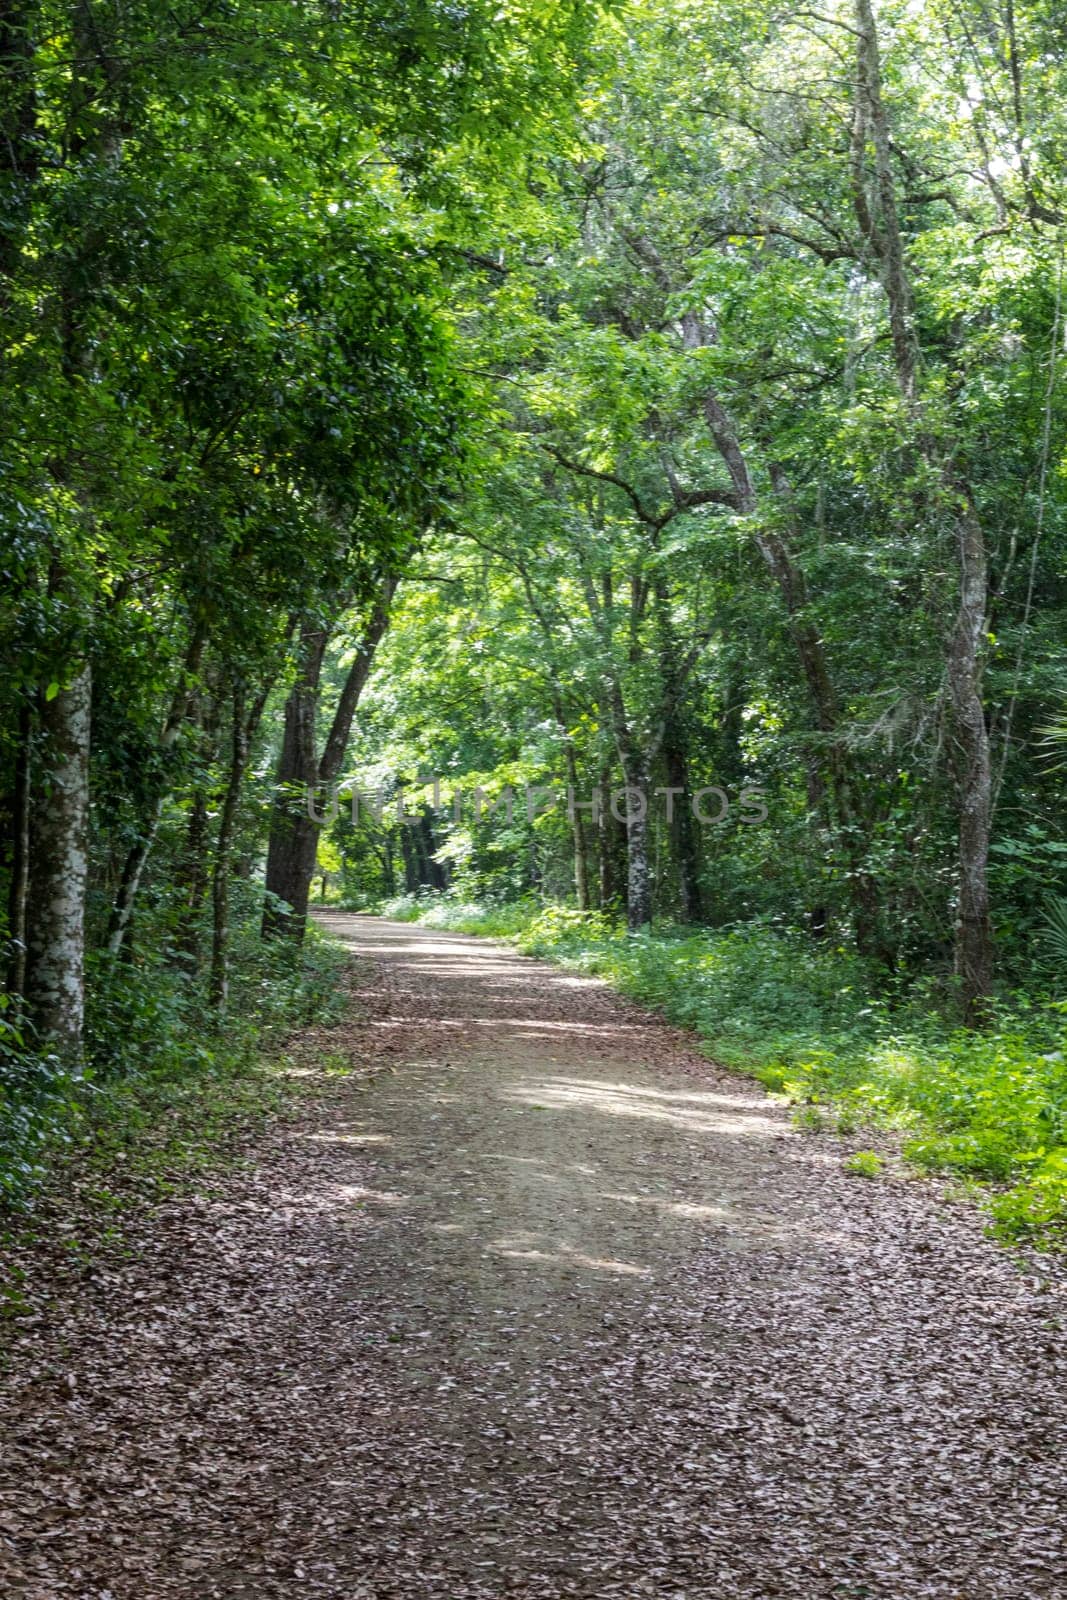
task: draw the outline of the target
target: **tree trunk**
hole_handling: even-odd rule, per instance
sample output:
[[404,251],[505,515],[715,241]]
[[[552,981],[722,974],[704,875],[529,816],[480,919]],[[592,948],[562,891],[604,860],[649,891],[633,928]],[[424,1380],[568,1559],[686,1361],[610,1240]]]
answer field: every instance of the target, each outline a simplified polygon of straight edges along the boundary
[[663,744],[663,754],[668,788],[682,792],[673,796],[673,806],[670,824],[672,850],[677,874],[681,915],[686,923],[696,925],[704,920],[703,896],[701,891],[699,841],[689,797],[689,775],[681,729],[673,712],[668,712]]
[[[590,888],[584,824],[582,815],[572,806],[571,824],[576,902],[578,911],[585,912],[590,909]],[[568,774],[571,791],[576,797],[578,792],[578,771],[573,748],[568,745]]]
[[326,629],[309,624],[301,631],[301,670],[285,705],[283,742],[276,777],[276,791],[272,810],[266,874],[267,903],[263,915],[263,937],[291,936],[301,940],[305,929],[309,895],[317,851],[318,827],[308,813],[308,794],[315,791],[320,778],[315,750],[315,727],[320,678],[327,642]]
[[[753,543],[778,589],[787,619],[789,637],[797,653],[818,731],[824,736],[828,782],[838,816],[834,842],[848,863],[847,881],[854,919],[856,943],[861,953],[888,965],[892,957],[881,934],[878,885],[865,865],[866,837],[862,800],[853,781],[847,752],[840,735],[837,701],[823,640],[806,614],[807,598],[805,579],[786,540],[775,529],[762,526],[754,519],[759,503],[755,483],[732,418],[712,391],[706,391],[702,402],[706,423],[730,477],[738,511],[754,517]],[[687,313],[682,323],[686,347],[696,349],[714,341],[714,331],[705,327],[695,313]],[[793,509],[787,476],[779,463],[771,461],[768,468],[774,496],[792,521]]]
[[[649,801],[650,783],[649,758],[636,739],[627,716],[622,686],[617,675],[609,678],[609,703],[612,727],[627,792],[625,810],[622,818],[626,839],[627,926],[632,932],[650,924],[652,920],[652,880],[649,858]],[[610,793],[604,800],[611,810]]]
[[597,825],[599,900],[601,910],[610,910],[625,902],[626,825],[617,819],[609,806],[613,785],[613,773],[606,764],[601,770],[599,778],[600,806]]
[[409,894],[415,893],[419,887],[418,874],[410,827],[407,822],[402,822],[399,828],[400,843],[404,867],[405,885],[405,892]]
[[246,718],[243,690],[234,690],[231,759],[227,787],[221,811],[212,876],[212,953],[209,989],[210,1002],[220,1014],[225,1010],[228,992],[229,902],[232,845],[251,742],[265,706],[269,688],[263,688]]
[[262,924],[263,937],[288,936],[299,942],[303,938],[316,858],[319,825],[308,815],[308,792],[336,781],[346,752],[355,710],[373,664],[375,651],[386,630],[396,579],[385,579],[340,695],[321,759],[316,758],[315,727],[321,672],[328,639],[327,629],[308,624],[301,635],[301,672],[285,706],[285,729],[272,814],[266,874],[267,903]]
[[970,1026],[979,1022],[992,988],[994,956],[988,889],[988,864],[992,807],[990,745],[982,695],[988,585],[987,555],[982,527],[967,503],[959,516],[957,541],[960,572],[959,604],[948,652],[948,687],[955,729],[955,768],[959,813],[958,898],[954,961],[961,984],[965,1018]]
[[207,870],[206,859],[208,824],[207,798],[203,788],[198,786],[193,795],[181,864],[177,877],[183,900],[175,940],[180,965],[191,973],[199,972],[201,957],[200,918],[207,886]]
[[[946,675],[955,731],[954,769],[958,822],[958,876],[955,956],[966,1020],[972,1025],[980,1020],[992,988],[994,952],[989,903],[988,864],[992,818],[992,793],[989,737],[983,703],[984,647],[989,598],[987,542],[971,495],[957,471],[945,465],[946,452],[929,433],[916,388],[920,352],[911,310],[911,296],[899,225],[889,126],[882,99],[878,34],[870,0],[854,0],[856,47],[856,86],[852,144],[853,201],[859,227],[879,264],[888,303],[892,347],[899,391],[917,432],[916,449],[941,482],[942,503],[953,508],[958,570],[957,609],[946,647]],[[865,160],[868,141],[874,157],[875,203],[873,209],[866,191]]]
[[662,691],[661,746],[668,789],[669,831],[672,858],[677,877],[681,915],[686,924],[697,924],[703,920],[700,875],[699,836],[690,802],[685,732],[681,709],[685,686],[685,676],[672,619],[669,588],[662,576],[655,579],[656,618],[658,635],[659,669]]
[[91,668],[85,662],[69,686],[42,705],[41,724],[45,740],[45,782],[33,816],[31,877],[27,921],[27,995],[30,1011],[42,1042],[70,1060],[80,1053],[84,1015],[84,932],[85,894],[88,871],[89,758],[91,722]]
[[624,773],[628,790],[626,814],[627,870],[627,924],[630,931],[635,932],[651,924],[653,911],[652,880],[649,857],[649,803],[650,781],[647,761],[638,752],[631,750],[624,762]]
[[19,1001],[24,996],[26,980],[26,926],[30,863],[30,842],[32,759],[31,745],[33,720],[31,707],[27,700],[20,706],[18,724],[12,804],[12,851],[8,903],[8,935],[11,947],[7,980],[8,991]]
[[196,709],[200,740],[195,763],[201,776],[192,795],[185,842],[176,875],[176,882],[181,898],[175,941],[178,964],[192,974],[199,972],[201,965],[201,918],[209,881],[208,859],[209,797],[206,789],[207,775],[219,760],[218,702],[214,698]]
[[[881,69],[877,31],[870,0],[855,0],[857,86],[852,136],[853,199],[858,221],[879,264],[887,299],[894,360],[902,396],[909,405],[915,401],[918,351],[911,314],[910,295],[899,224],[892,164],[890,132],[881,94]],[[868,137],[873,151],[876,202],[876,210],[873,214],[865,189],[864,155]]]
[[589,876],[583,815],[577,805],[579,798],[579,774],[574,742],[568,733],[562,697],[558,688],[554,686],[554,708],[556,719],[564,745],[569,791],[574,803],[569,806],[569,819],[572,838],[576,900],[578,910],[584,912],[590,909]]
[[434,834],[432,818],[428,810],[424,809],[420,817],[419,826],[421,837],[422,857],[425,865],[426,881],[435,891],[443,891],[447,886],[446,875],[442,866],[435,858],[436,852],[439,847]]

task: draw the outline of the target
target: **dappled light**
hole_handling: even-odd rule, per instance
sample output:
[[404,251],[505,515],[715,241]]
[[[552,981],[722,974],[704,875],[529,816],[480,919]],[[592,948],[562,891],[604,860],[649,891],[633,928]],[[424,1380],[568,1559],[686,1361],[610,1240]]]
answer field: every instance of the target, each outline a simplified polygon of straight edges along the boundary
[[363,1185],[343,1185],[338,1188],[337,1194],[340,1201],[350,1203],[394,1206],[404,1203],[405,1197],[397,1192],[381,1192]]
[[550,1247],[531,1244],[521,1240],[502,1239],[491,1241],[489,1248],[506,1259],[534,1264],[576,1266],[595,1272],[602,1272],[627,1277],[648,1277],[648,1267],[588,1255],[566,1244],[557,1242]]
[[316,1143],[335,1144],[345,1144],[359,1147],[384,1146],[392,1142],[391,1135],[379,1132],[371,1133],[356,1133],[339,1130],[322,1130],[302,1135],[307,1139]]
[[673,1126],[691,1133],[712,1133],[781,1139],[787,1131],[780,1120],[759,1111],[757,1103],[745,1096],[685,1094],[672,1096],[622,1082],[603,1083],[588,1080],[563,1078],[525,1081],[502,1091],[508,1099],[533,1108],[550,1108],[567,1111],[580,1110],[605,1116],[638,1118]]

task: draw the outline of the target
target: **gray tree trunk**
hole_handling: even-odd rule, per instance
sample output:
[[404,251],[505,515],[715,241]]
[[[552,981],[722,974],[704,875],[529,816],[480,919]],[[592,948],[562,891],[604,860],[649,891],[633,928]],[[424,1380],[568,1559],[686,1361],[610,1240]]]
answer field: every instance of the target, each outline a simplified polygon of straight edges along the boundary
[[81,1049],[84,1015],[84,924],[88,858],[89,769],[92,683],[90,665],[84,663],[70,685],[41,707],[41,727],[45,738],[41,784],[33,806],[30,892],[27,909],[27,1002],[41,1041],[68,1059],[76,1059]]
[[[986,538],[971,494],[927,430],[917,390],[919,348],[911,311],[909,284],[898,219],[889,126],[882,99],[878,34],[870,0],[854,0],[856,47],[856,88],[852,140],[853,201],[859,227],[880,267],[888,304],[893,353],[899,389],[917,430],[916,448],[940,480],[943,506],[951,507],[957,554],[958,585],[956,611],[946,648],[946,676],[954,726],[954,769],[958,822],[958,873],[955,966],[960,979],[965,1017],[972,1025],[980,1020],[993,986],[994,950],[989,904],[988,865],[992,819],[992,789],[990,743],[983,702],[984,648],[989,603]],[[867,193],[865,160],[868,141],[874,160],[874,197]]]
[[992,810],[992,781],[989,737],[982,695],[988,595],[987,557],[982,527],[967,505],[959,516],[957,535],[960,582],[959,603],[948,651],[948,686],[955,728],[955,760],[959,829],[957,921],[955,931],[955,969],[960,980],[966,1021],[973,1026],[980,1021],[993,985],[993,944],[988,883],[988,866]]
[[26,981],[26,924],[29,883],[32,762],[31,746],[33,726],[31,705],[27,702],[20,707],[18,726],[12,806],[12,857],[8,897],[8,935],[11,947],[7,978],[7,990],[18,1002],[24,996]]

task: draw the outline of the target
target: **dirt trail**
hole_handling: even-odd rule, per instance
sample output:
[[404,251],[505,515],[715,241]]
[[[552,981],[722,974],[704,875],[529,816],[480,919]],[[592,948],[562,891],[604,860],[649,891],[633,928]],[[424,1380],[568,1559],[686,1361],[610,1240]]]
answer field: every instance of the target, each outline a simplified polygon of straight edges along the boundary
[[72,1302],[23,1336],[10,1378],[0,1520],[0,1594],[27,1600],[270,1600],[484,1600],[655,1596],[659,1600],[920,1600],[1058,1600],[1067,1595],[1063,1461],[1067,1445],[1062,1296],[991,1246],[970,1209],[944,1204],[932,1184],[848,1179],[833,1141],[793,1135],[784,1116],[745,1084],[716,1072],[681,1035],[603,988],[483,942],[347,915],[322,918],[365,961],[365,1020],[316,1041],[383,1069],[371,1083],[337,1087],[316,1116],[264,1140],[255,1169],[153,1217],[136,1260],[90,1277]]

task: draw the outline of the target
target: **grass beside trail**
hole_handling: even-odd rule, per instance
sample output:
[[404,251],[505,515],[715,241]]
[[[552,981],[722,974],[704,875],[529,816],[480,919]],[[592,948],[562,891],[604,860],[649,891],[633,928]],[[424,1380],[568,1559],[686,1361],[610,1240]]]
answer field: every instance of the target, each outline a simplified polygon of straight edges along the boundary
[[[844,949],[814,942],[806,936],[753,925],[724,930],[669,928],[633,937],[599,914],[523,903],[493,907],[406,896],[377,907],[382,915],[466,933],[513,939],[521,950],[606,979],[619,990],[696,1032],[708,1056],[759,1081],[795,1104],[798,1123],[853,1134],[863,1127],[898,1130],[906,1158],[921,1169],[949,1171],[989,1187],[985,1197],[998,1235],[1045,1248],[1067,1248],[1067,1004],[1018,998],[978,1034],[957,1027],[922,993],[875,999],[864,964]],[[878,1157],[859,1151],[849,1169],[862,1176],[875,1176]]]

